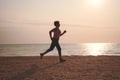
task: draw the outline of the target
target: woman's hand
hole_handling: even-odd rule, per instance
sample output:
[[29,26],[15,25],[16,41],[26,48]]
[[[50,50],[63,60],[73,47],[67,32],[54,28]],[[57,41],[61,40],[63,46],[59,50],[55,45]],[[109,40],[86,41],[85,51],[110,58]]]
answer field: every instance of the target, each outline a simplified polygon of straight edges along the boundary
[[66,33],[67,31],[65,29],[63,33]]
[[64,31],[60,36],[61,36],[68,31],[65,30]]

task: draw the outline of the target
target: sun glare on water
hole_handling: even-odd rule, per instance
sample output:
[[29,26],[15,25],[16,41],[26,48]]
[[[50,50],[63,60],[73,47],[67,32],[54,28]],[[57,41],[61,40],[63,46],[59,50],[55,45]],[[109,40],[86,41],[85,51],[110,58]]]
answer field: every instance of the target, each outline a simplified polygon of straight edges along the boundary
[[105,48],[106,44],[107,43],[87,43],[86,46],[89,54],[93,56],[96,56],[103,55],[103,52]]

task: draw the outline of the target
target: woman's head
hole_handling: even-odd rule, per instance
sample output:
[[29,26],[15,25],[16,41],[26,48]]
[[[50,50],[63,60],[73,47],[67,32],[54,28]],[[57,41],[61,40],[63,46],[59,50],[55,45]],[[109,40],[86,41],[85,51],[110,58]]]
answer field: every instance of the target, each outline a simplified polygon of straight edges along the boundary
[[60,25],[59,21],[54,21],[54,25],[57,27],[61,26]]

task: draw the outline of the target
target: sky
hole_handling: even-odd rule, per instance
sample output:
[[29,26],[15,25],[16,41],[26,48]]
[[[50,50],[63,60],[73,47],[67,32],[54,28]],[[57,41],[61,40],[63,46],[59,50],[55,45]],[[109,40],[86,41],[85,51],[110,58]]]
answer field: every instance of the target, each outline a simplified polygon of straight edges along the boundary
[[62,36],[61,35],[60,42],[63,43],[97,43],[95,42],[104,43],[110,43],[112,42],[119,43],[120,41],[120,0],[0,0],[0,44],[23,44],[42,43],[50,43],[49,32],[52,28],[54,28],[53,22],[57,20],[59,20],[61,25],[60,27],[61,31],[67,30],[66,31],[68,32]]

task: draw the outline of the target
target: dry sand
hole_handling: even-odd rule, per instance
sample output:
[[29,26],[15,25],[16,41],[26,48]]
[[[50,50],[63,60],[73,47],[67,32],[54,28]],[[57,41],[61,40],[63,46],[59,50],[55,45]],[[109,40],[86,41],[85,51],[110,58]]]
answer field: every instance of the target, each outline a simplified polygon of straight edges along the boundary
[[65,58],[67,61],[63,63],[59,63],[58,57],[52,56],[45,56],[41,61],[39,57],[0,57],[0,80],[120,80],[120,56],[116,57],[118,56],[64,56],[64,60]]

